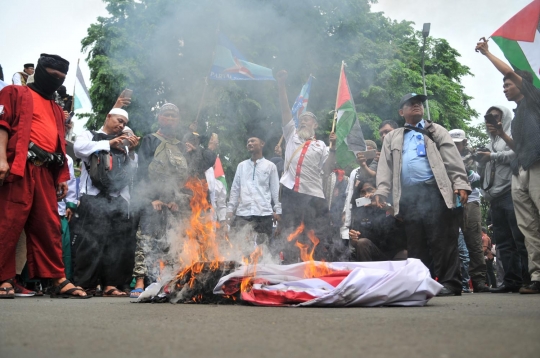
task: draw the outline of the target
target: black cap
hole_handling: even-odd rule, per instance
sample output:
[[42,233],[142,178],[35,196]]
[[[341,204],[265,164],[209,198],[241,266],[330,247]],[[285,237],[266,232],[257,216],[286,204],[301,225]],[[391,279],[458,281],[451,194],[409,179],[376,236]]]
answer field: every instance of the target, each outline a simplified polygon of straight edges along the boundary
[[63,58],[57,55],[48,54],[42,53],[38,61],[38,65],[60,71],[65,74],[67,74],[69,67],[69,62]]
[[24,68],[29,68],[30,67],[34,68],[34,64],[32,63],[26,63],[28,64],[24,64]]
[[402,97],[399,107],[401,109],[404,105],[407,102],[412,99],[419,99],[423,103],[427,100],[427,96],[414,93],[409,93]]

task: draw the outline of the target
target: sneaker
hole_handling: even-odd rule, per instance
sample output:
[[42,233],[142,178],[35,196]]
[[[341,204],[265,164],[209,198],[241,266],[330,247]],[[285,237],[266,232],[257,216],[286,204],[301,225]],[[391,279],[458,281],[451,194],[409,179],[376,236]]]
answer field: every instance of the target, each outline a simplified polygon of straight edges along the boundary
[[28,290],[23,286],[18,283],[19,282],[14,281],[13,287],[15,292],[15,296],[18,297],[31,297],[35,295],[37,293],[36,292]]
[[531,282],[529,285],[521,287],[519,291],[519,293],[524,294],[536,294],[540,293],[540,281],[531,281]]

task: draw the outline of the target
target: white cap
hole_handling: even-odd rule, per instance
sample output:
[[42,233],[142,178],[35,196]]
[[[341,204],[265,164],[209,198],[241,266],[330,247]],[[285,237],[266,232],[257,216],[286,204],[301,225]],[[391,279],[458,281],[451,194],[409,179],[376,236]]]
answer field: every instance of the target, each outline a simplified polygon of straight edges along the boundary
[[449,133],[452,138],[454,142],[462,142],[462,141],[467,139],[464,131],[460,129],[454,129],[450,131],[449,132]]
[[127,111],[124,110],[120,108],[112,108],[108,114],[111,114],[120,115],[124,117],[129,120],[129,119]]

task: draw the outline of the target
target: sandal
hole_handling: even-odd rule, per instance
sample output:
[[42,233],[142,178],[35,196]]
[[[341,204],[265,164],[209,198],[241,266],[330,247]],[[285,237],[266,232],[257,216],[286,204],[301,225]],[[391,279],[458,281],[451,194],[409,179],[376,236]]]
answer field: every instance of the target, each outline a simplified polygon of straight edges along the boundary
[[50,295],[50,298],[61,298],[82,299],[87,299],[92,297],[88,295],[84,296],[76,295],[73,292],[80,291],[84,292],[85,290],[81,288],[76,287],[69,289],[65,292],[61,292],[62,288],[71,283],[68,279],[67,279],[57,286],[54,287],[53,290]]
[[[113,288],[111,289],[103,292],[103,297],[112,297],[116,298],[120,297],[123,298],[128,297],[127,293],[122,291],[117,288]],[[116,292],[120,292],[122,294],[112,294]]]
[[[1,287],[0,290],[1,291],[5,292],[5,294],[1,294],[0,297],[0,299],[11,299],[15,298],[15,294],[14,283],[12,279],[9,279],[4,281],[0,284],[2,284],[7,283],[11,285],[11,287]],[[12,291],[12,293],[11,294],[8,292]]]
[[140,294],[144,292],[144,289],[142,288],[135,288],[137,289],[133,289],[130,293],[130,298],[135,298],[135,299],[139,297],[140,295]]

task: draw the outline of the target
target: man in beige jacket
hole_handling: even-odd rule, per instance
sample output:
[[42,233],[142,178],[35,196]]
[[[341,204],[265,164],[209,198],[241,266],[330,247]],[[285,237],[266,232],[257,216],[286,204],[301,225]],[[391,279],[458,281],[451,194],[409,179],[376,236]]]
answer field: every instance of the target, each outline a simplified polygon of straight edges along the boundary
[[408,257],[421,259],[431,270],[432,274],[444,287],[438,295],[443,296],[461,295],[460,270],[457,248],[458,240],[458,229],[454,215],[461,215],[455,209],[467,204],[468,195],[471,190],[462,159],[447,130],[439,125],[423,119],[426,96],[409,93],[401,99],[399,113],[405,120],[405,127],[397,129],[387,134],[383,143],[377,174],[377,190],[375,194],[375,204],[382,208],[386,207],[386,200],[392,194],[394,214],[404,222],[407,239]]

